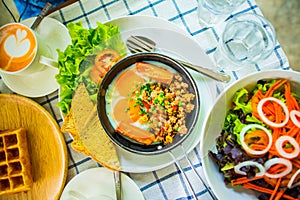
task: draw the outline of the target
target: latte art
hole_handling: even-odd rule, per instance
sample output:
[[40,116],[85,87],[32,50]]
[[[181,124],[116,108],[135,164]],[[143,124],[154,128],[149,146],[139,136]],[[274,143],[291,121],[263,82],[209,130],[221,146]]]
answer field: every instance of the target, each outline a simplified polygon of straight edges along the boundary
[[16,35],[9,35],[8,37],[4,42],[4,49],[9,56],[13,58],[16,57],[21,57],[25,55],[30,49],[30,42],[28,38],[26,38],[27,33],[25,30],[17,29]]
[[27,27],[21,24],[13,23],[15,24],[9,24],[1,28],[0,33],[0,68],[3,70],[13,72],[21,70],[29,65],[34,60],[37,50],[37,42],[34,33]]

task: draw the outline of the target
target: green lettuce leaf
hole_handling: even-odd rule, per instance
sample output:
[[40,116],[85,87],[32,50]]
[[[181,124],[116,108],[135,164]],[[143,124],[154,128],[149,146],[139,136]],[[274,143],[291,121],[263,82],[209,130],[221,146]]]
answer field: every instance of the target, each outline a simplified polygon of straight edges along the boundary
[[242,110],[244,114],[251,113],[252,111],[251,105],[251,101],[249,101],[249,94],[247,89],[243,88],[241,90],[237,91],[233,99],[233,103],[235,104],[234,110],[242,109],[240,110]]
[[72,44],[68,45],[66,49],[63,51],[58,50],[59,73],[56,75],[56,79],[60,86],[60,101],[57,105],[65,114],[69,112],[73,94],[77,87],[82,82],[84,82],[92,100],[96,102],[96,95],[98,88],[97,84],[90,80],[89,75],[89,71],[94,63],[90,63],[88,58],[95,56],[99,52],[106,49],[113,49],[119,52],[122,58],[126,53],[126,48],[124,42],[122,41],[118,27],[113,25],[105,25],[98,22],[96,28],[91,29],[83,28],[81,22],[76,23],[69,23],[67,27],[72,40]]

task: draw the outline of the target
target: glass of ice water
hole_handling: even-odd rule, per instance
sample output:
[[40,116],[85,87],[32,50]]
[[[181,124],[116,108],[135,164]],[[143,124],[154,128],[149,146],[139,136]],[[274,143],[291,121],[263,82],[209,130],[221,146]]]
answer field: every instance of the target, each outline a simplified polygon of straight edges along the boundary
[[227,15],[231,14],[235,9],[245,2],[245,0],[199,0],[198,5],[198,19],[200,24],[206,26],[212,26],[226,19]]
[[220,69],[227,70],[237,70],[247,66],[255,64],[269,57],[272,53],[275,47],[276,43],[276,33],[273,26],[267,19],[260,15],[254,14],[238,14],[226,22],[225,28],[219,40],[218,46],[214,55],[214,59],[217,65]]

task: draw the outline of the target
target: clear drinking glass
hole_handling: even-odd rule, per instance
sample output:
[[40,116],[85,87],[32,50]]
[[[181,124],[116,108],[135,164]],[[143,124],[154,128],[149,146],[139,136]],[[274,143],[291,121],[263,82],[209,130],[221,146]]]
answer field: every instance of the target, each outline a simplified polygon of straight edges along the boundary
[[259,62],[265,59],[270,56],[274,49],[276,44],[276,34],[273,26],[267,19],[262,16],[255,14],[241,14],[234,17],[227,21],[225,28],[220,38],[218,46],[214,55],[214,59],[217,65],[220,69],[227,70],[236,70]]
[[199,0],[198,5],[198,15],[199,23],[208,26],[214,25],[223,20],[224,21],[227,15],[232,13],[235,9],[245,2],[245,0]]

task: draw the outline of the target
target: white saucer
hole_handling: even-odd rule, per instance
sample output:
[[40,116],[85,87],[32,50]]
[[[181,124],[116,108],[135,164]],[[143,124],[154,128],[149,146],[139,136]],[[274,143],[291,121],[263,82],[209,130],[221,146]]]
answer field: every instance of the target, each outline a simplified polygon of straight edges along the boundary
[[[28,97],[39,97],[44,96],[53,92],[60,87],[56,81],[55,76],[59,71],[54,69],[49,68],[45,68],[45,70],[34,74],[29,76],[25,76],[1,74],[3,80],[7,87],[14,92]],[[68,30],[63,24],[56,20],[52,18],[47,17],[43,19],[43,20],[36,30],[39,34],[41,36],[41,40],[46,41],[53,53],[53,59],[56,60],[58,59],[57,49],[64,51],[67,45],[71,44],[71,38],[69,34]],[[30,26],[36,18],[28,18],[20,23]]]
[[[190,62],[196,64],[207,67],[213,66],[213,63],[196,41],[185,31],[174,24],[164,19],[158,17],[144,16],[128,16],[122,17],[106,22],[108,24],[113,24],[119,27],[123,41],[126,41],[127,38],[132,35],[140,35],[148,37],[152,39],[157,43],[157,47],[161,49],[161,53],[174,56]],[[203,125],[203,121],[216,96],[216,81],[213,80],[193,71],[189,70],[189,71],[195,80],[198,88],[201,91],[200,96],[200,111],[198,120],[193,132],[191,134],[182,144],[184,150],[188,153],[198,145],[200,141],[202,125]],[[121,165],[121,172],[138,173],[149,172],[161,169],[175,162],[168,152],[162,154],[147,156],[133,153],[125,150],[118,146],[116,148]],[[183,152],[180,147],[176,147],[172,152],[177,160],[183,159]]]
[[[60,200],[76,200],[81,197],[79,196],[83,196],[87,199],[105,199],[110,199],[115,200],[115,192],[114,177],[113,172],[107,169],[102,167],[92,168],[82,172],[75,176],[66,186],[61,196]],[[144,200],[144,196],[138,187],[133,180],[123,173],[121,173],[122,198],[124,200],[129,200],[133,199],[138,200]],[[73,197],[75,192],[75,194],[78,198]]]

